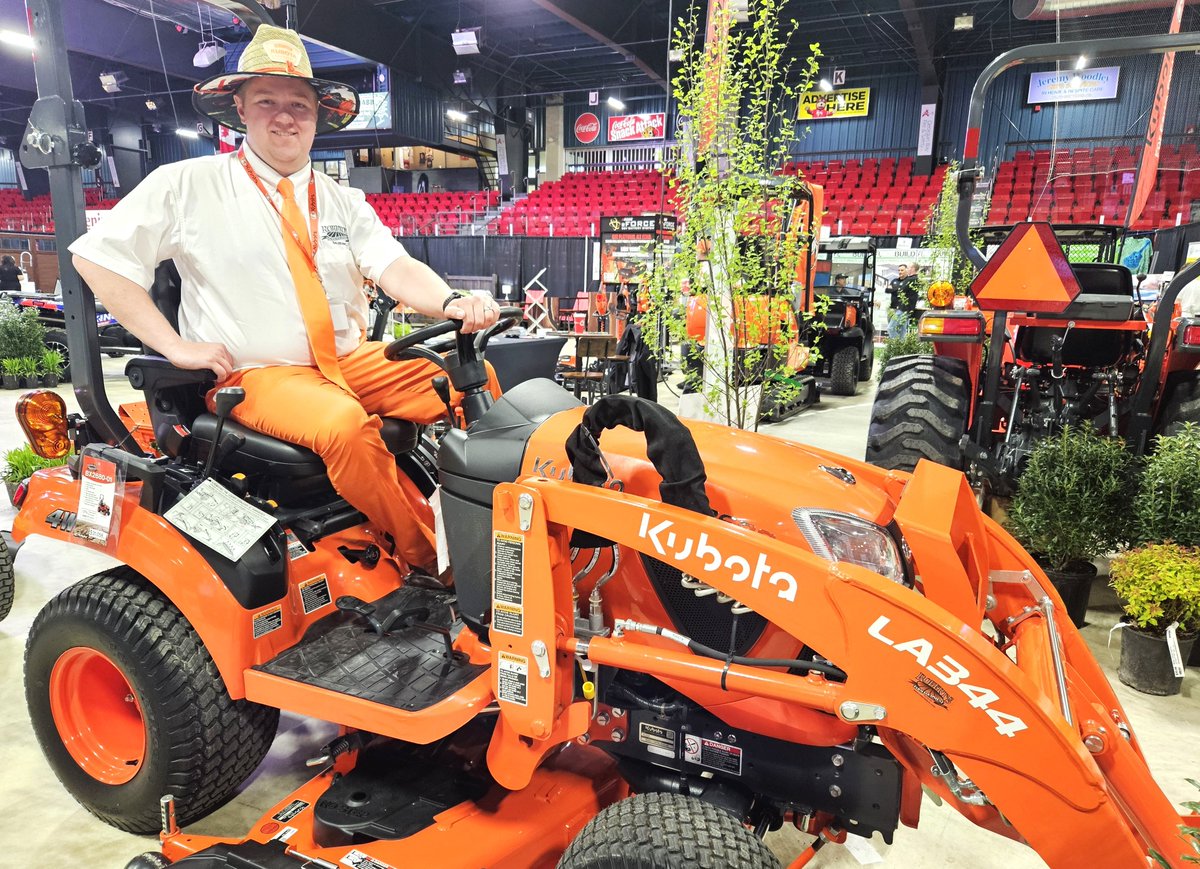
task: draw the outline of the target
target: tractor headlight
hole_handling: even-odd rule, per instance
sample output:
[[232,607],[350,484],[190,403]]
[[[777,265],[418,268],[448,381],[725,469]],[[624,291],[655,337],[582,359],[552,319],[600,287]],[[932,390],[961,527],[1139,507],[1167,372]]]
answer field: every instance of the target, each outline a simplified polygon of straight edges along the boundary
[[792,511],[793,519],[815,554],[832,562],[841,561],[858,565],[901,584],[908,585],[903,556],[897,542],[887,530],[873,523],[845,513],[798,508]]

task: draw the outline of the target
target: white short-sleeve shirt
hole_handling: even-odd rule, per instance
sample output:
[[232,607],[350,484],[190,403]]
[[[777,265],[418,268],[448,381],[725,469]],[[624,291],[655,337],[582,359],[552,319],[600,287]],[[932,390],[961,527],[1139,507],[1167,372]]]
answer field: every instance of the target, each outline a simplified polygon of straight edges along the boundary
[[[223,343],[232,354],[235,369],[280,365],[314,365],[286,256],[280,218],[233,153],[171,163],[152,172],[70,248],[71,252],[150,289],[157,263],[173,258],[183,283],[178,328],[184,340]],[[342,186],[306,166],[291,177],[300,211],[307,215],[310,177],[315,179],[319,220],[318,269],[330,306],[339,357],[359,346],[368,323],[363,277],[377,282],[385,270],[406,252],[366,202],[363,191]],[[243,145],[248,160],[281,210],[283,202],[275,189],[281,176]]]

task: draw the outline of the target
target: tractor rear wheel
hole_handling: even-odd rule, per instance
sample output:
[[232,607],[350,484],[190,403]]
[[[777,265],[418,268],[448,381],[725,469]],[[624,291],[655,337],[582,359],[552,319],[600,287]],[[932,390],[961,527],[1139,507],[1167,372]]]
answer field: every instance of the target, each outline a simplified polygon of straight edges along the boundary
[[852,346],[845,346],[835,352],[830,363],[832,392],[837,395],[848,396],[855,394],[859,380],[859,350]]
[[960,441],[967,428],[970,404],[970,381],[966,363],[960,359],[931,355],[916,355],[891,358],[882,375],[872,409],[866,451],[866,461],[884,468],[912,471],[920,459],[925,458],[959,470],[963,465]]
[[1169,379],[1157,427],[1157,432],[1164,435],[1172,435],[1181,430],[1184,423],[1191,422],[1200,425],[1200,372],[1193,371],[1172,375]]
[[146,835],[160,829],[160,796],[174,795],[179,824],[194,822],[226,802],[264,758],[277,730],[279,711],[244,700],[232,701],[212,660],[190,624],[172,604],[130,568],[121,567],[89,577],[59,593],[38,615],[29,633],[25,661],[26,697],[35,733],[56,775],[77,801],[102,820],[122,830]]
[[644,793],[622,800],[604,809],[589,822],[572,842],[558,864],[558,869],[716,869],[779,869],[780,864],[766,844],[726,811],[694,797],[661,793]]
[[13,557],[4,538],[0,535],[0,621],[4,620],[10,612],[15,598],[15,573],[13,565]]

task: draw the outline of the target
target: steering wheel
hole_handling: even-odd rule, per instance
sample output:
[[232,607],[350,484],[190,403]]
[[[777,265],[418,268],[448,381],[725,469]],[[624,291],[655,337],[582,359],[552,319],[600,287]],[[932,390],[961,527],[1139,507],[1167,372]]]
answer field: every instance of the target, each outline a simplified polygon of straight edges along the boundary
[[[384,352],[385,358],[391,361],[413,358],[419,358],[433,362],[445,371],[449,370],[447,359],[440,354],[452,349],[456,350],[456,364],[461,366],[476,362],[483,354],[491,338],[508,330],[521,321],[525,313],[520,307],[509,306],[500,308],[498,322],[472,335],[461,332],[462,320],[448,319],[422,328],[389,343]],[[425,343],[452,332],[455,334],[433,344]]]

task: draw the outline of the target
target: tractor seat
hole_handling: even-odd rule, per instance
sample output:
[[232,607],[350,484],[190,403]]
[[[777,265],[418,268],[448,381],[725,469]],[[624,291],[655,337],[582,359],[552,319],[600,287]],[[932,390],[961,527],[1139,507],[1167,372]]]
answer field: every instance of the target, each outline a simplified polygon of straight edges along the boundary
[[[1128,268],[1120,265],[1101,264],[1075,264],[1071,266],[1081,291],[1066,309],[1059,313],[1035,314],[1035,319],[1120,322],[1141,318],[1134,305],[1132,275]],[[1130,350],[1132,332],[1122,330],[1100,330],[1072,329],[1067,336],[1061,353],[1064,364],[1091,367],[1110,367],[1118,363]],[[1053,338],[1063,336],[1065,329],[1045,326],[1022,326],[1017,334],[1016,358],[1040,364],[1049,364],[1053,359]]]
[[[278,479],[305,478],[325,473],[325,465],[319,456],[307,448],[260,433],[228,418],[223,426],[223,433],[235,433],[245,437],[245,443],[226,462],[237,466],[238,470],[249,475],[263,475]],[[392,418],[384,418],[380,434],[385,445],[393,455],[401,455],[415,449],[419,443],[420,427],[413,422]],[[205,456],[210,452],[218,418],[213,413],[201,413],[190,426],[195,455]]]

